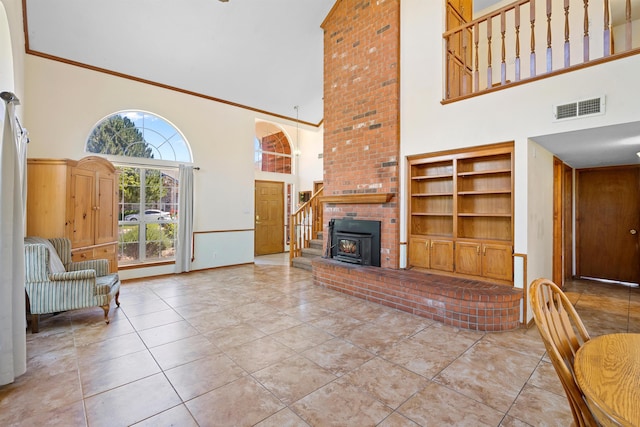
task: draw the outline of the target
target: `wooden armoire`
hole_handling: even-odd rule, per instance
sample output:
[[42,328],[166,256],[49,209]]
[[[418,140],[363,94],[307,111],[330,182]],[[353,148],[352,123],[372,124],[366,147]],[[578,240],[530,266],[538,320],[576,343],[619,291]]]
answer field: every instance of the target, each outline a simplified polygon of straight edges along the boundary
[[108,259],[111,272],[117,272],[118,216],[118,174],[113,164],[101,157],[90,156],[77,161],[66,159],[27,159],[27,235],[47,238],[60,237],[68,237],[71,241],[73,262],[92,259]]

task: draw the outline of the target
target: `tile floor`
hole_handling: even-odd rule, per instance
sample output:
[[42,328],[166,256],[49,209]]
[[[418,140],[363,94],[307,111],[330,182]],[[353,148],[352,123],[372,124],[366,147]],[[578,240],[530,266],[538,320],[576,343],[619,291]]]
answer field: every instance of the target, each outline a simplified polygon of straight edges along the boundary
[[[30,426],[254,426],[568,426],[572,420],[568,404],[535,327],[508,332],[489,333],[461,330],[314,286],[309,272],[287,267],[285,255],[257,258],[255,264],[124,283],[121,292],[121,308],[111,310],[112,324],[103,324],[101,308],[81,310],[41,318],[40,334],[27,333],[28,372],[12,384],[0,387],[0,425]],[[575,280],[566,290],[593,336],[620,331],[640,332],[640,289]]]

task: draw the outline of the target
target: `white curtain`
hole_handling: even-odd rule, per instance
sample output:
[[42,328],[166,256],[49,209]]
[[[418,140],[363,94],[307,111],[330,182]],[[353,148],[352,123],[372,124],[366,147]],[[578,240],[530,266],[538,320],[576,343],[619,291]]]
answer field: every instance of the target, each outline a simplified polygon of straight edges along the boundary
[[6,102],[0,153],[0,385],[11,383],[19,376],[26,372],[26,320],[24,274],[24,212],[26,188],[25,180],[27,132],[18,126],[15,114],[15,101]]
[[178,237],[176,247],[175,273],[187,272],[191,270],[192,248],[193,216],[193,166],[180,165],[179,167],[178,230]]

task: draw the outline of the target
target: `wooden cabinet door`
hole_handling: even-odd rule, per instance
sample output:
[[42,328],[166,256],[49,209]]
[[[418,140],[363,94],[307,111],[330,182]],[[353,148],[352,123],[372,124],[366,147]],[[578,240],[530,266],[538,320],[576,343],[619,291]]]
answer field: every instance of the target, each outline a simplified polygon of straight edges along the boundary
[[421,238],[411,238],[409,245],[409,265],[416,267],[429,268],[429,239]]
[[118,224],[117,220],[118,200],[118,188],[115,174],[99,172],[96,178],[96,202],[95,245],[117,241],[118,237]]
[[513,280],[513,266],[512,245],[491,244],[483,244],[482,267],[483,276],[503,280]]
[[438,270],[452,272],[454,269],[454,249],[453,241],[449,240],[437,240],[433,239],[430,244],[430,268]]
[[71,241],[73,247],[89,246],[94,244],[95,208],[96,207],[94,198],[96,185],[94,172],[77,168],[72,168],[71,173],[71,181],[69,202],[68,207],[71,213],[72,223]]
[[456,272],[463,274],[476,275],[481,275],[482,271],[482,265],[480,256],[481,246],[479,243],[469,242],[462,242],[458,241],[456,244],[455,254],[456,252],[456,262],[455,266]]

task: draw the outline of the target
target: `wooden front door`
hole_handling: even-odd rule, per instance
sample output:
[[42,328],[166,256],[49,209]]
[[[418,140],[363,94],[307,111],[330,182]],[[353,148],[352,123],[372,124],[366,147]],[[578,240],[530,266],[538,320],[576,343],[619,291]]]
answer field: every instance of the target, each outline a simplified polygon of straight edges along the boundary
[[640,167],[636,166],[605,168],[578,170],[577,181],[577,255],[578,259],[577,272],[579,276],[635,283],[640,283],[640,260],[638,231],[640,233]]
[[280,182],[262,181],[255,181],[255,255],[263,255],[284,252],[284,183]]

